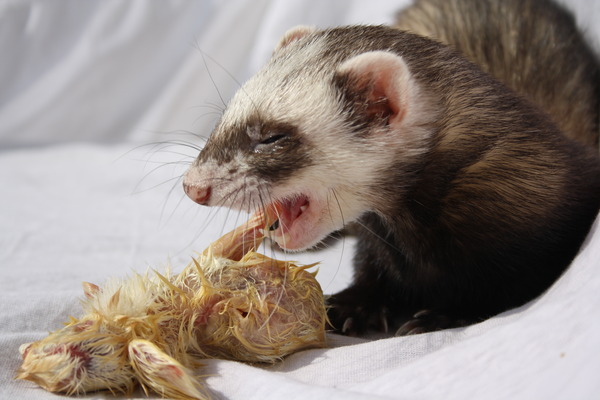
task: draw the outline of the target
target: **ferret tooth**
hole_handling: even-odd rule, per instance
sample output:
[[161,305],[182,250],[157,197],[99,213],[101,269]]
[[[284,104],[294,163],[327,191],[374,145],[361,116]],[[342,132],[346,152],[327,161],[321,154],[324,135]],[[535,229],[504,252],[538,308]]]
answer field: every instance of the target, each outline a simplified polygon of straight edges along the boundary
[[270,231],[274,231],[274,230],[278,229],[279,225],[279,219],[277,219],[269,228]]
[[307,205],[303,205],[300,207],[300,211],[303,212],[307,209],[308,206]]
[[285,247],[287,242],[289,242],[289,234],[286,232],[280,232],[271,238],[275,241],[275,242],[279,244],[280,246]]

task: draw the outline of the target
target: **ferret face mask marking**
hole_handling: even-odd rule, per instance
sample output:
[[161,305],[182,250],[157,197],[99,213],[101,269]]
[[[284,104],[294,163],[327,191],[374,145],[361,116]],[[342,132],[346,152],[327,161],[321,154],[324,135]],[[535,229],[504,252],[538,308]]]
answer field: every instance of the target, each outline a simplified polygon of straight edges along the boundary
[[427,137],[420,98],[420,91],[401,57],[384,51],[355,50],[346,54],[338,54],[329,50],[335,37],[300,26],[285,35],[270,62],[239,90],[232,100],[203,150],[184,177],[185,191],[191,199],[202,205],[228,207],[248,211],[263,208],[279,220],[271,229],[271,238],[287,250],[300,250],[313,246],[329,234],[369,211],[376,211],[381,189],[383,172],[392,167],[399,154],[410,159],[419,155],[423,140]]

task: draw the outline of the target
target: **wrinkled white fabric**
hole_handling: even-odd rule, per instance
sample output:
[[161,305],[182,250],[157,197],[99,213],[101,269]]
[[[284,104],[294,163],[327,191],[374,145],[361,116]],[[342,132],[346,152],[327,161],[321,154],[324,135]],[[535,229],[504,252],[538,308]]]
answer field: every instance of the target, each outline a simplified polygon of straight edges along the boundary
[[[41,338],[80,311],[81,281],[98,283],[146,269],[183,268],[193,254],[247,217],[234,212],[198,207],[184,197],[178,179],[196,150],[184,146],[144,145],[155,141],[183,140],[202,145],[193,134],[207,135],[228,98],[267,58],[281,35],[294,24],[329,26],[352,23],[387,23],[405,1],[237,0],[222,1],[8,0],[0,3],[0,271],[0,399],[57,399],[30,382],[12,380],[20,362],[19,345]],[[496,399],[597,398],[600,392],[600,272],[600,229],[598,220],[577,258],[562,278],[544,295],[525,306],[471,327],[408,337],[368,340],[329,335],[329,348],[300,352],[271,367],[210,359],[201,373],[217,399]],[[305,263],[322,261],[318,277],[326,293],[337,292],[350,282],[353,239],[349,238],[321,251],[279,256]],[[593,44],[600,44],[600,3],[581,0],[566,1]],[[93,393],[88,398],[112,398],[108,393]],[[132,398],[145,398],[144,394],[136,391]]]

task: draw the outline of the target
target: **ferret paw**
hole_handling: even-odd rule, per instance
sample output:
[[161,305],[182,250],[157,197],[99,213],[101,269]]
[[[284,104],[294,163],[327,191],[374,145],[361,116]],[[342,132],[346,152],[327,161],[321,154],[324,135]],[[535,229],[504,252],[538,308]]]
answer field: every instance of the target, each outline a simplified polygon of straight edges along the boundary
[[344,291],[329,297],[327,301],[328,309],[328,317],[334,332],[350,336],[360,336],[372,331],[388,333],[390,329],[390,313],[388,308],[377,303],[360,301],[365,299],[360,296],[351,296],[348,291]]
[[396,336],[404,336],[436,331],[440,330],[467,326],[475,322],[475,321],[429,310],[423,310],[413,315],[413,317],[403,324],[396,332]]

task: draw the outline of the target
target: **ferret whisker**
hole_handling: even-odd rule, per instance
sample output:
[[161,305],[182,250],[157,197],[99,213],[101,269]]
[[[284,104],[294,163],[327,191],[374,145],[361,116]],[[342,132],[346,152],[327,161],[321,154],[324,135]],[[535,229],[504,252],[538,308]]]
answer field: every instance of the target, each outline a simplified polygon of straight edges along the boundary
[[[244,188],[236,188],[235,190],[223,196],[223,198],[214,206],[219,207],[224,207],[227,209],[225,217],[225,221],[231,220],[231,213],[235,211],[237,215],[234,220],[236,224],[239,219],[239,210],[234,210],[230,205],[237,203],[237,200],[241,192],[243,192]],[[220,233],[223,234],[225,230],[225,223],[222,227]]]
[[[167,149],[174,147],[181,147],[193,150],[194,152],[198,152],[202,150],[202,148],[194,143],[182,140],[170,140],[168,141],[156,142],[156,147],[154,150],[154,154],[163,152]],[[190,154],[190,156],[194,156],[194,154]]]
[[210,110],[213,112],[217,112],[221,115],[224,111],[224,108],[221,106],[217,104],[207,101],[206,100],[205,104],[197,105],[190,108],[195,109],[193,108],[201,109],[205,109]]
[[401,249],[397,247],[397,246],[386,239],[382,236],[378,234],[373,230],[369,228],[366,224],[362,223],[359,219],[355,223],[360,226],[379,240],[384,243],[391,248],[397,251],[401,251]]
[[[285,288],[287,283],[288,275],[288,271],[286,270],[283,277],[283,281],[280,285],[282,289],[279,293],[275,302],[276,306],[266,319],[261,328],[262,329],[266,326],[271,319],[275,313],[275,311],[283,299],[284,295],[287,295]],[[265,205],[261,186],[258,188],[259,200],[264,210],[266,219],[267,205]],[[267,187],[266,190],[269,202],[266,204],[271,204],[273,199],[270,192]],[[274,259],[275,251],[274,246],[271,246],[271,255]],[[270,236],[270,227],[265,224],[265,234],[267,231]],[[284,252],[285,259],[287,262],[287,252]],[[277,207],[275,209],[277,213],[277,220],[279,217]]]
[[[263,214],[266,222],[268,222],[267,215],[267,208],[269,204],[272,204],[273,200],[270,192],[267,187],[261,187],[259,186],[258,190],[260,206],[262,209]],[[265,222],[265,237],[272,241],[272,233],[270,227]],[[271,257],[274,258],[275,253],[275,249],[273,245],[270,246]],[[279,212],[277,208],[275,208],[277,215],[277,219],[279,219]],[[286,259],[288,254],[284,252]],[[267,201],[265,204],[265,197],[267,197]]]
[[[241,218],[242,210],[250,210],[251,198],[250,198],[246,195],[246,191],[245,188],[243,192],[241,195],[242,197],[240,203],[240,211],[238,211],[235,221],[235,226],[239,226],[240,224],[239,219]],[[247,182],[247,178],[245,176],[243,182],[243,187],[246,188],[248,184]],[[246,248],[242,248],[242,252],[244,252],[244,253],[248,251]],[[248,219],[242,223],[248,224]]]
[[[142,176],[139,181],[134,188],[134,193],[136,193],[140,190],[139,188],[143,182],[147,180],[151,175],[155,173],[159,170],[169,166],[189,166],[190,163],[182,160],[178,161],[168,162],[157,162],[147,160],[145,161],[146,165],[151,164],[157,164]],[[174,179],[179,179],[183,177],[183,173],[173,178],[170,178],[160,183],[153,185],[148,189],[153,189],[160,186],[165,183],[170,182]],[[142,191],[148,190],[147,188]]]
[[198,115],[193,121],[193,125],[197,125],[202,119],[206,118],[211,117],[213,122],[218,120],[222,115],[223,114],[219,111],[214,111],[206,112]]
[[162,151],[161,154],[166,154],[173,155],[182,157],[179,160],[166,162],[164,161],[158,161],[150,159],[133,159],[134,161],[145,162],[149,164],[157,164],[159,163],[168,165],[185,163],[188,165],[192,164],[193,161],[196,157],[188,154],[175,151]]
[[135,195],[141,194],[155,189],[162,186],[170,183],[174,181],[177,182],[181,181],[183,179],[183,175],[179,175],[171,178],[166,179],[160,182],[146,188],[141,189],[140,187],[142,182],[144,178],[135,186],[131,193]]
[[[175,191],[176,188],[182,186],[179,184],[183,178],[182,176],[181,179],[177,181],[173,184],[171,188],[168,192],[162,207],[159,219],[159,223],[163,221],[163,217],[169,200]],[[183,192],[179,197],[179,199],[173,208],[167,219],[167,222],[171,220],[175,214],[176,211],[182,203],[187,196]]]
[[225,107],[223,106],[219,106],[218,104],[206,101],[208,102],[205,103],[205,107],[210,108],[219,113],[219,115],[222,115],[224,113],[225,109]]
[[[191,165],[195,157],[190,154],[168,150],[168,151],[164,150],[176,146],[183,146],[180,144],[162,142],[158,143],[148,144],[144,146],[152,146],[151,150],[149,150],[146,157],[142,159],[137,159],[137,161],[145,163],[145,167],[151,164],[160,164],[160,166],[154,168],[141,179],[141,182],[154,172],[163,167],[168,166],[179,166],[177,165],[187,166]],[[178,160],[174,161],[158,161],[153,159],[158,153],[163,154],[176,155],[182,157]],[[195,150],[191,145],[189,147]]]
[[[219,215],[218,211],[221,207],[216,206],[208,208],[207,212],[202,214],[202,219],[200,223],[196,224],[200,227],[196,233],[184,247],[188,247],[193,245],[193,243],[197,241],[206,230],[207,227],[215,225],[214,221]],[[196,211],[196,215],[202,211],[200,210],[206,210],[206,207],[192,207]],[[225,223],[220,223],[217,225],[222,225],[221,234],[225,229]],[[184,199],[187,197],[184,193],[181,198]],[[191,221],[195,218],[190,218]],[[225,217],[225,221],[227,220]]]
[[172,166],[178,166],[183,165],[187,166],[191,165],[191,163],[188,156],[177,153],[176,155],[183,157],[181,159],[172,161],[165,161],[143,160],[139,161],[144,162],[148,165],[155,165],[150,171],[148,171],[144,178],[161,169],[165,167]]
[[[219,207],[211,207],[206,214],[202,213],[203,217],[202,222],[197,225],[201,228],[197,232],[192,238],[191,243],[196,242],[205,231],[208,226],[214,225],[214,220],[218,217],[218,213]],[[198,213],[205,208],[195,207],[194,208],[197,212]]]
[[[213,87],[218,95],[219,99],[225,108],[227,104],[224,100],[216,82],[213,77],[207,62],[206,59],[208,56],[204,51],[200,51],[203,63],[206,69],[208,75],[212,83]],[[210,57],[211,61],[216,62],[211,58]]]
[[[268,203],[265,207],[265,211],[266,211],[266,207],[270,204],[272,204],[275,200],[272,196],[271,191],[267,190]],[[277,221],[281,226],[281,217],[280,212],[278,207],[275,207],[274,209]],[[272,239],[272,233],[268,227],[269,231],[267,236],[273,243],[277,243]],[[273,254],[274,254],[276,250],[276,246],[274,245],[275,246],[271,246]],[[287,258],[287,253],[284,249],[279,246],[283,251],[283,252]],[[285,234],[284,236],[284,242],[285,242]],[[285,243],[283,245],[283,247],[285,247]]]
[[[187,141],[179,139],[171,139],[169,140],[157,141],[151,142],[134,147],[135,148],[131,150],[136,150],[147,147],[152,149],[148,152],[153,154],[159,152],[164,148],[179,146],[189,148],[197,152],[202,150],[202,148],[194,143]],[[206,140],[204,138],[204,143]]]
[[[164,135],[174,136],[191,137],[196,140],[198,140],[204,144],[208,140],[208,136],[193,131],[182,129],[178,129],[180,130],[175,130],[163,132],[159,132],[159,134]],[[182,139],[173,139],[164,142],[175,141],[180,142],[183,144],[188,144],[201,149],[195,142],[190,142],[186,140]]]
[[[258,116],[260,119],[260,110],[252,97],[245,89],[241,82],[229,71],[220,63],[208,54],[203,51],[197,46],[198,51],[202,54],[203,61],[208,71],[206,59],[210,60],[213,63],[218,66],[221,70],[227,74],[232,81],[236,84],[239,89],[249,100],[252,104],[254,109],[258,112]],[[227,106],[221,97],[222,102],[225,107]],[[215,81],[213,80],[211,75],[211,80],[213,81],[213,85],[215,85]]]
[[[340,271],[342,267],[343,257],[344,252],[345,254],[346,240],[346,236],[340,233],[341,249],[336,269],[332,277],[328,283],[323,287],[325,292],[329,286],[334,282]],[[335,188],[331,188],[330,193],[333,197],[340,213],[343,226],[347,226],[346,225],[341,204],[337,194]],[[330,206],[330,195],[327,199],[328,203],[328,210]]]

